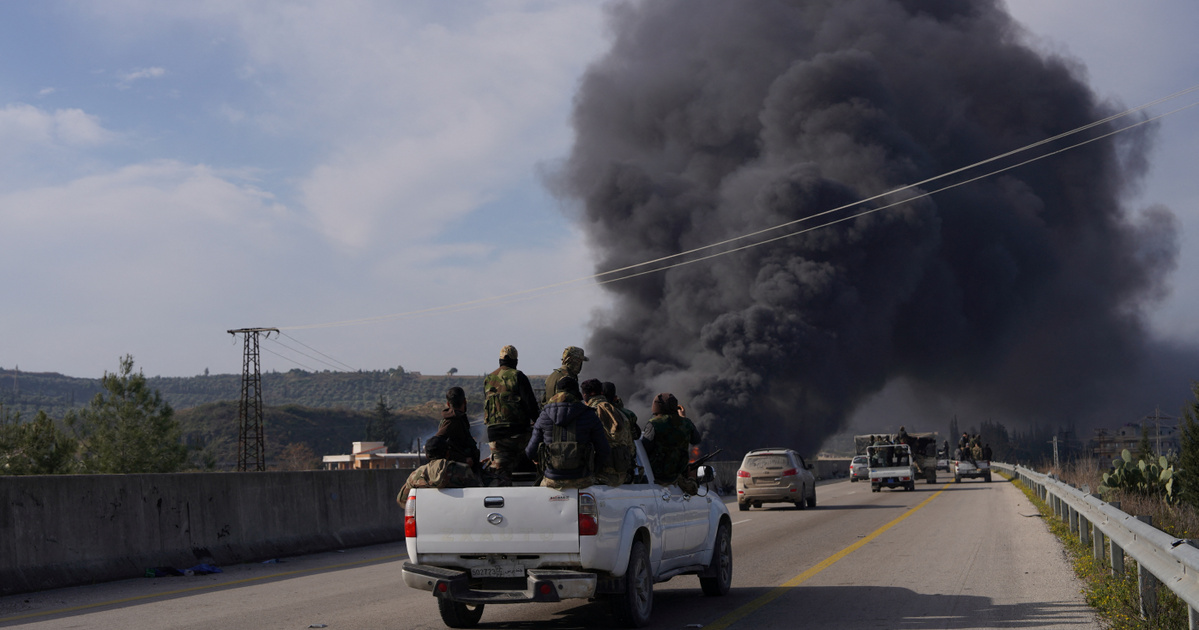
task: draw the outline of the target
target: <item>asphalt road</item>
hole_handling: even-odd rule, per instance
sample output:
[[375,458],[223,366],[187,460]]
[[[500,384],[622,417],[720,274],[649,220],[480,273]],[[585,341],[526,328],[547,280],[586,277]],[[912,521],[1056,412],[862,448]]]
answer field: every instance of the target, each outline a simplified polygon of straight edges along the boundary
[[[819,485],[817,508],[770,507],[741,512],[733,508],[734,580],[729,596],[708,599],[700,593],[697,577],[684,576],[656,586],[652,628],[908,628],[912,629],[1021,628],[1099,629],[1101,625],[1086,605],[1061,547],[1022,493],[997,476],[992,484],[978,481],[918,485],[915,492],[895,491],[870,492],[869,485],[842,480]],[[235,628],[274,629],[443,628],[432,595],[403,586],[398,570],[405,556],[402,543],[285,559],[277,563],[225,567],[223,573],[203,576],[139,579],[0,598],[0,627],[116,629],[174,628],[204,630]],[[488,606],[480,628],[602,628],[613,626],[604,604],[573,600],[562,604]]]

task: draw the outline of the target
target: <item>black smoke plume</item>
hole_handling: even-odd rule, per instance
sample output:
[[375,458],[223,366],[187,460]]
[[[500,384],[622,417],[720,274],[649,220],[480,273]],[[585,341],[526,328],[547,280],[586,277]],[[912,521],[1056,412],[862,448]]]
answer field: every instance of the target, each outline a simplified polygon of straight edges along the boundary
[[[951,401],[964,426],[985,419],[1061,425],[1133,421],[1160,401],[1137,396],[1167,382],[1146,377],[1153,349],[1143,316],[1163,296],[1178,253],[1174,215],[1162,207],[1135,212],[1125,206],[1145,172],[1149,131],[1132,131],[914,201],[743,251],[607,285],[615,307],[595,320],[586,371],[617,382],[627,402],[643,406],[656,391],[674,391],[713,443],[734,451],[765,445],[789,445],[811,453],[871,395],[899,378],[933,398]],[[1000,1],[846,0],[797,1],[655,0],[611,6],[612,49],[586,71],[574,107],[576,143],[561,176],[565,193],[582,201],[582,221],[603,271],[666,256],[823,212],[978,162],[1105,118],[1125,107],[1096,98],[1076,63],[1031,49]],[[1189,375],[1170,372],[1171,405],[1182,405]],[[848,210],[793,226],[790,233],[848,215]],[[942,430],[950,418],[938,417],[908,430]],[[1123,120],[1089,131],[1090,138],[1136,120]],[[907,193],[932,191],[965,175]],[[987,166],[1002,169],[1033,153]],[[1079,140],[1074,138],[1042,148],[1039,154]],[[1193,353],[1176,362],[1194,370]]]

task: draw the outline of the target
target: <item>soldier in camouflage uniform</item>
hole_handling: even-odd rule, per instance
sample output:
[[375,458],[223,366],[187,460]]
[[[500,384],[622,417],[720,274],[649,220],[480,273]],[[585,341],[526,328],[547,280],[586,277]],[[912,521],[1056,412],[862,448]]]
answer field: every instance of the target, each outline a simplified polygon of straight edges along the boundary
[[[573,377],[565,376],[558,380],[556,391],[538,417],[526,449],[526,456],[538,461],[544,476],[541,485],[557,489],[585,488],[596,483],[595,472],[611,466],[610,456],[611,450],[604,427],[594,411],[582,402],[578,383]],[[563,452],[553,450],[571,442],[572,463],[567,466],[560,466],[553,460]],[[556,432],[561,435],[563,442],[557,442]]]
[[573,346],[564,348],[561,367],[557,368],[547,377],[541,402],[543,406],[548,403],[549,398],[555,395],[557,388],[557,383],[560,378],[568,376],[577,380],[582,367],[582,362],[590,360],[584,354],[583,349]]
[[512,473],[517,470],[532,470],[532,466],[523,452],[530,438],[533,423],[540,411],[531,384],[526,376],[517,369],[518,355],[516,348],[507,344],[501,350],[498,368],[485,377],[485,420],[491,452],[490,466],[500,486],[510,486],[512,482]]
[[681,488],[685,482],[690,487],[695,487],[695,482],[685,476],[688,470],[690,445],[697,445],[700,441],[700,437],[693,423],[684,416],[680,415],[677,398],[671,393],[660,393],[653,401],[651,411],[654,414],[643,431],[642,440],[646,448],[651,469],[657,482],[662,485],[679,484]]
[[585,404],[596,412],[606,432],[611,449],[611,465],[599,469],[596,475],[597,481],[613,487],[621,486],[627,480],[633,459],[633,439],[629,430],[627,417],[602,395],[602,383],[596,379],[590,379],[580,384],[580,388]]
[[636,414],[624,406],[622,399],[617,395],[615,383],[610,382],[602,382],[602,395],[627,417],[631,436],[634,441],[641,438],[641,431]]

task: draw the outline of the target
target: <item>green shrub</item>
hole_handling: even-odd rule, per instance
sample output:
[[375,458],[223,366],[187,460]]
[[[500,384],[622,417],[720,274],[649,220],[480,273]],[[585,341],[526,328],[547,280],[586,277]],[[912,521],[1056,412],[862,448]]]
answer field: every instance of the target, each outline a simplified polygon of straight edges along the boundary
[[1155,461],[1142,459],[1133,464],[1133,459],[1129,450],[1125,449],[1119,459],[1113,460],[1113,471],[1104,473],[1100,491],[1105,497],[1114,491],[1121,490],[1149,496],[1160,496],[1173,506],[1181,497],[1181,488],[1176,477],[1179,472],[1163,455]]

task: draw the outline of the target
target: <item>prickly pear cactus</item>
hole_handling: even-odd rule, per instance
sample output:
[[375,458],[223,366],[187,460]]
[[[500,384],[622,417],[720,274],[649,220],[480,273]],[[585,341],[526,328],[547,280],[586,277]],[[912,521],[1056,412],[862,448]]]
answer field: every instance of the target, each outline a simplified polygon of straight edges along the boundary
[[1116,490],[1123,490],[1149,496],[1160,496],[1170,504],[1176,504],[1180,500],[1179,487],[1176,478],[1178,472],[1164,455],[1153,461],[1139,460],[1134,465],[1131,453],[1126,449],[1121,453],[1121,458],[1113,460],[1113,470],[1103,475],[1103,481],[1100,487],[1100,492],[1105,495]]

